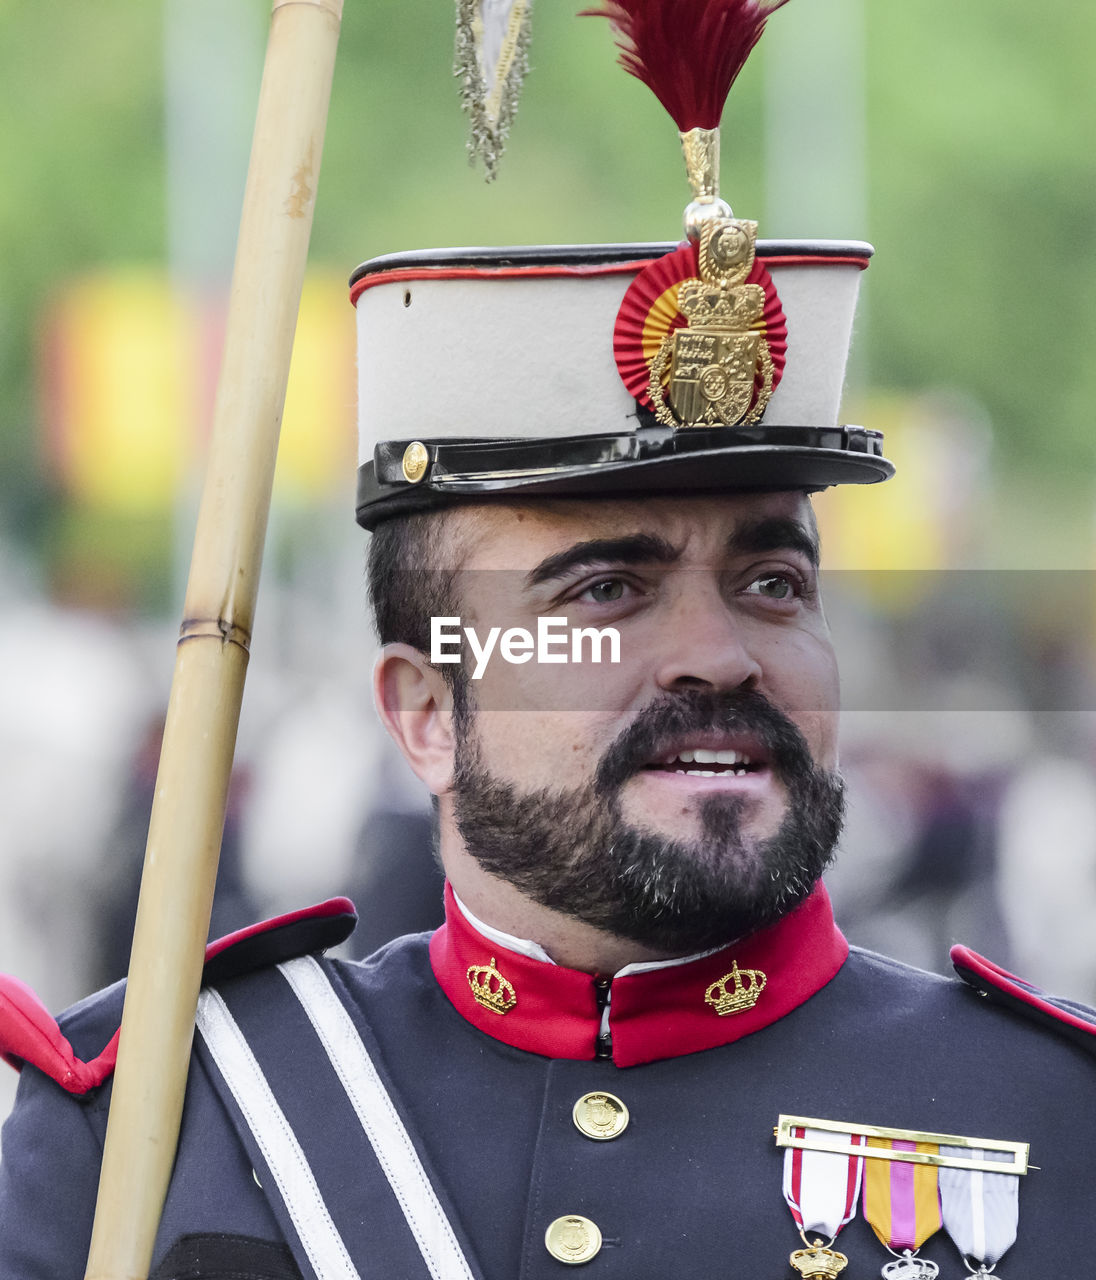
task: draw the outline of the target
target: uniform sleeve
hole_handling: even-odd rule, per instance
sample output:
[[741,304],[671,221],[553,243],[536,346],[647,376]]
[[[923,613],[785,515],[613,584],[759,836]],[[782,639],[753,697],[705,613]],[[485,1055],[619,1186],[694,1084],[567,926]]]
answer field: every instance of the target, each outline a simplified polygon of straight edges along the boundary
[[93,1098],[74,1098],[36,1069],[27,1065],[23,1070],[13,1110],[0,1135],[0,1276],[7,1280],[83,1280],[91,1236],[101,1157],[108,1089],[96,1090]]

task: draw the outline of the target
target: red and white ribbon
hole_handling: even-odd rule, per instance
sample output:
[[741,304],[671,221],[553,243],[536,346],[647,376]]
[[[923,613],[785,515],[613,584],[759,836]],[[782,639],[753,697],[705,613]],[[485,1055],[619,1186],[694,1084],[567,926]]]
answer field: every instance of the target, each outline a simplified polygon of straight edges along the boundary
[[[864,1157],[788,1147],[785,1152],[783,1183],[784,1198],[801,1233],[815,1232],[832,1241],[855,1213],[860,1191]],[[796,1138],[821,1139],[831,1142],[846,1138],[851,1146],[864,1146],[866,1140],[861,1134],[839,1134],[795,1126],[791,1134]]]

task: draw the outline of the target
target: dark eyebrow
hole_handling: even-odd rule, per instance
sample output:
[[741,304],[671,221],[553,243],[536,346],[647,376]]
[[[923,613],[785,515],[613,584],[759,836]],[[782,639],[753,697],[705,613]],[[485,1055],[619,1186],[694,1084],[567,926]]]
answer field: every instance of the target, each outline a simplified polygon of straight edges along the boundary
[[820,561],[820,548],[816,533],[794,518],[784,517],[767,517],[744,523],[738,527],[728,540],[728,554],[733,555],[754,554],[782,550],[798,551],[808,559],[814,568],[818,568]]
[[531,587],[563,577],[576,569],[601,565],[639,564],[644,563],[671,564],[679,558],[681,552],[665,539],[652,534],[636,534],[613,538],[596,539],[578,543],[547,557],[526,574],[526,586]]

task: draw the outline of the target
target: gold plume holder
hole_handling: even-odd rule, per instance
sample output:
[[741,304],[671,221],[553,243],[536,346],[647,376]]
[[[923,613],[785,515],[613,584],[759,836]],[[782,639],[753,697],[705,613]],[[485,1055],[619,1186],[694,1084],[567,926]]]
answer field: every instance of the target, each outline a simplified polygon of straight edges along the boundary
[[714,200],[718,195],[720,150],[720,129],[695,128],[680,134],[688,178],[695,200]]
[[[1026,1175],[1029,1169],[1029,1144],[827,1120],[781,1115],[774,1131],[777,1146],[829,1153],[1002,1174]],[[974,1156],[951,1155],[855,1145],[850,1141],[850,1135],[906,1141],[990,1152],[999,1152],[1012,1156],[1011,1161],[994,1161]],[[797,1128],[817,1130],[821,1133],[799,1139],[792,1131]]]
[[711,129],[697,127],[680,134],[687,176],[694,198],[686,208],[684,215],[685,230],[690,240],[698,241],[704,222],[714,218],[727,219],[733,217],[731,208],[719,195],[720,133],[719,128]]

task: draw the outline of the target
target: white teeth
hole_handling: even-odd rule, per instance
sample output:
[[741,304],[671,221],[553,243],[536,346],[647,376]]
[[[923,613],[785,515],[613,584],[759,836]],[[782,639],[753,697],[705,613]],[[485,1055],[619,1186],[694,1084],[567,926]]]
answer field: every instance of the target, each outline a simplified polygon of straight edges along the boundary
[[668,763],[678,762],[688,764],[694,763],[703,764],[718,764],[727,766],[746,765],[751,764],[751,759],[743,753],[731,750],[714,750],[700,748],[693,750],[681,750]]
[[714,778],[724,778],[728,776],[728,772],[731,776],[740,777],[747,776],[747,768],[739,766],[727,771],[722,771],[699,769],[692,769],[681,771],[687,776],[691,777]]

